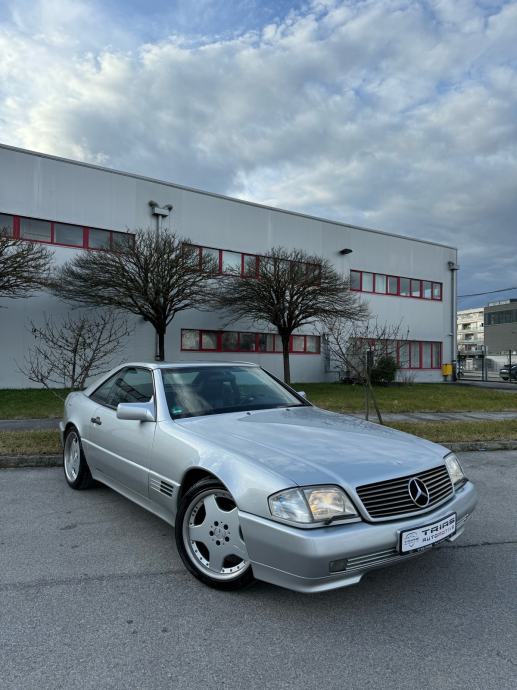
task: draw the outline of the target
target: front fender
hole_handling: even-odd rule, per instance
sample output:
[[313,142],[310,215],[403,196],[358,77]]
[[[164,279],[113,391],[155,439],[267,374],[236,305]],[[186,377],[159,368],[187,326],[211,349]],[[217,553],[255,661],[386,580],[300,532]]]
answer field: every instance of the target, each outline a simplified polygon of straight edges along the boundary
[[168,477],[180,486],[188,473],[194,469],[202,470],[216,477],[231,493],[239,509],[266,518],[270,517],[268,502],[268,496],[291,485],[291,480],[270,470],[255,459],[248,458],[243,454],[237,454],[205,439],[194,435],[173,422],[157,423],[153,447],[151,470],[164,477]]

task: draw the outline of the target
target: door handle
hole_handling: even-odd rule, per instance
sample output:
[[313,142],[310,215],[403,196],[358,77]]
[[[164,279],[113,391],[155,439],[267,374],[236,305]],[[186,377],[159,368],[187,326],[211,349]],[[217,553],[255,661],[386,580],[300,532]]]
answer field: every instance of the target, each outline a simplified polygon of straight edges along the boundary
[[94,424],[101,425],[102,423],[100,419],[100,417],[96,416],[98,417],[91,417],[91,422]]

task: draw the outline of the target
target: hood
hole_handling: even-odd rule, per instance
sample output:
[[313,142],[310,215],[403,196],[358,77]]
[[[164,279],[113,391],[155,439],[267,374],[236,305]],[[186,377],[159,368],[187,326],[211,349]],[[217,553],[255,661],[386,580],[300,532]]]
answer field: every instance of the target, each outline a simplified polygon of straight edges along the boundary
[[313,407],[301,407],[197,417],[176,421],[184,430],[197,435],[230,451],[247,457],[290,480],[291,485],[305,485],[329,483],[353,487],[419,472],[440,465],[448,451],[441,446],[411,435],[349,416],[330,412]]

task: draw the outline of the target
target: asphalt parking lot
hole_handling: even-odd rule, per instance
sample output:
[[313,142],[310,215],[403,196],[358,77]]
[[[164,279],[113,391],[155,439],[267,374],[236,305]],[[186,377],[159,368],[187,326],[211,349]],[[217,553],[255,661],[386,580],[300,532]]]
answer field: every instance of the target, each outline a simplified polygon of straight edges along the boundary
[[60,469],[0,470],[0,686],[3,690],[31,688],[345,688],[393,688],[516,689],[517,681],[517,452],[463,453],[463,464],[478,487],[481,501],[463,536],[457,541],[404,564],[371,573],[358,586],[310,597],[260,583],[240,594],[221,593],[202,586],[185,571],[173,545],[172,528],[106,488],[74,493],[65,483]]

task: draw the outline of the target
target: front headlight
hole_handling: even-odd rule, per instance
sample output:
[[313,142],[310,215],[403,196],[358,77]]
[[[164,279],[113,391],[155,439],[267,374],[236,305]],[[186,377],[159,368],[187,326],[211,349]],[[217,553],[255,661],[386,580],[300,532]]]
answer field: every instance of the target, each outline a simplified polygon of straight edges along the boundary
[[357,517],[358,514],[352,502],[343,490],[334,486],[317,486],[313,487],[294,488],[282,491],[269,497],[269,505],[271,514],[275,517],[292,522],[307,524],[311,523],[328,522],[336,519]]
[[457,486],[467,480],[466,478],[459,462],[459,461],[453,452],[445,457],[445,462],[451,481],[454,486]]

